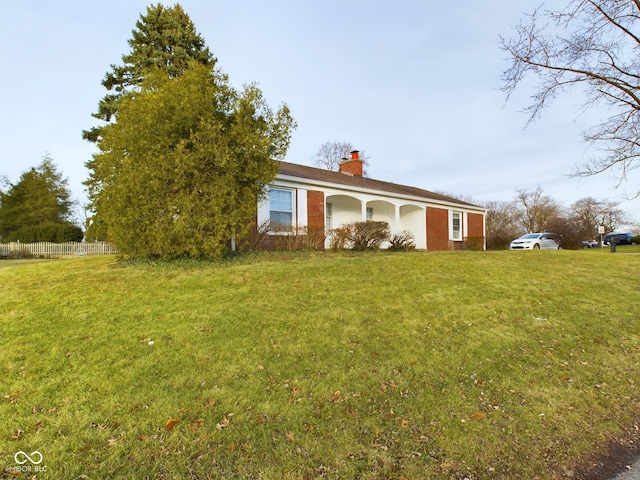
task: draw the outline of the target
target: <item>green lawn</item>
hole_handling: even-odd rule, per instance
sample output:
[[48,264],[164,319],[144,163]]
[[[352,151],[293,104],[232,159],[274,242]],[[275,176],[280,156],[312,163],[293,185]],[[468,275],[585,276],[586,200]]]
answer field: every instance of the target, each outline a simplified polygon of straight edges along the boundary
[[[495,252],[261,255],[217,263],[120,263],[113,257],[33,261],[0,261],[0,478],[24,478],[53,479],[100,478],[407,479],[433,478],[506,479],[559,478],[590,452],[638,420],[640,401],[640,309],[638,276],[640,255],[589,251]],[[27,461],[19,473],[15,454],[40,452],[44,460],[36,466]]]

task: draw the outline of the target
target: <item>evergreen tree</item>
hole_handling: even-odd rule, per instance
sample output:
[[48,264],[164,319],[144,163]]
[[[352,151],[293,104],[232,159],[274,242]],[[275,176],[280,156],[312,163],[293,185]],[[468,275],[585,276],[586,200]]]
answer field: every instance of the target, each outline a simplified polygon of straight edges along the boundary
[[[137,29],[132,31],[132,37],[128,42],[132,52],[122,57],[123,65],[111,65],[112,70],[106,74],[102,84],[109,93],[100,101],[97,112],[92,115],[96,118],[108,123],[115,117],[121,97],[142,83],[147,71],[152,68],[161,69],[170,79],[182,75],[190,61],[196,61],[213,69],[216,61],[202,38],[196,31],[192,21],[179,4],[168,8],[158,4],[147,7],[146,15],[141,15],[136,24]],[[83,132],[83,138],[92,142],[98,142],[103,132],[103,126],[98,126]]]
[[255,217],[257,203],[267,183],[273,180],[278,169],[276,159],[283,158],[288,148],[291,130],[295,125],[285,105],[274,113],[266,104],[259,89],[253,85],[246,86],[242,92],[234,91],[223,74],[193,61],[180,76],[171,79],[160,69],[146,71],[144,80],[135,94],[123,96],[120,101],[117,121],[105,126],[91,165],[91,176],[86,183],[95,213],[88,237],[99,231],[117,245],[123,253],[136,256],[172,258],[183,257],[216,257],[225,252],[231,238],[244,236]]
[[16,184],[9,184],[7,192],[0,192],[0,237],[3,242],[18,241],[26,243],[45,241],[53,242],[76,241],[82,240],[82,230],[71,222],[73,204],[67,182],[57,170],[50,156],[45,155],[39,165],[23,173]]

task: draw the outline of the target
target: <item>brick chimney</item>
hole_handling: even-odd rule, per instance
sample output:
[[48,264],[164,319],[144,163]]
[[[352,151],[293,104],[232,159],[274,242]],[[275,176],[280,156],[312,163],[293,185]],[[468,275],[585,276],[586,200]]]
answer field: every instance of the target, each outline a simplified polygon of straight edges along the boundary
[[351,159],[344,159],[339,166],[339,172],[348,175],[363,177],[363,161],[359,157],[359,151],[355,150],[351,152]]

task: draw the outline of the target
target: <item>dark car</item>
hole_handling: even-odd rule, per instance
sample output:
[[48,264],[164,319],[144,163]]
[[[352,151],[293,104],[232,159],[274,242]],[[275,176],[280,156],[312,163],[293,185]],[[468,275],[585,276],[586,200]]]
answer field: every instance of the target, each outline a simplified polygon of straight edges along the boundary
[[634,243],[632,240],[633,235],[626,233],[619,233],[617,234],[608,234],[604,236],[603,243],[605,245],[609,245],[613,243],[616,245],[630,245]]

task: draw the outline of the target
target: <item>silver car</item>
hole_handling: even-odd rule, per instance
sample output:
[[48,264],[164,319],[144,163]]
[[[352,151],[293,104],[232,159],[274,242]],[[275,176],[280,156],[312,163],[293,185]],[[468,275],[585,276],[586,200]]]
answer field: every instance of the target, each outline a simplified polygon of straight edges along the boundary
[[509,250],[557,250],[561,249],[560,243],[561,239],[559,235],[547,232],[541,233],[532,233],[526,234],[517,239],[513,240],[510,244]]

